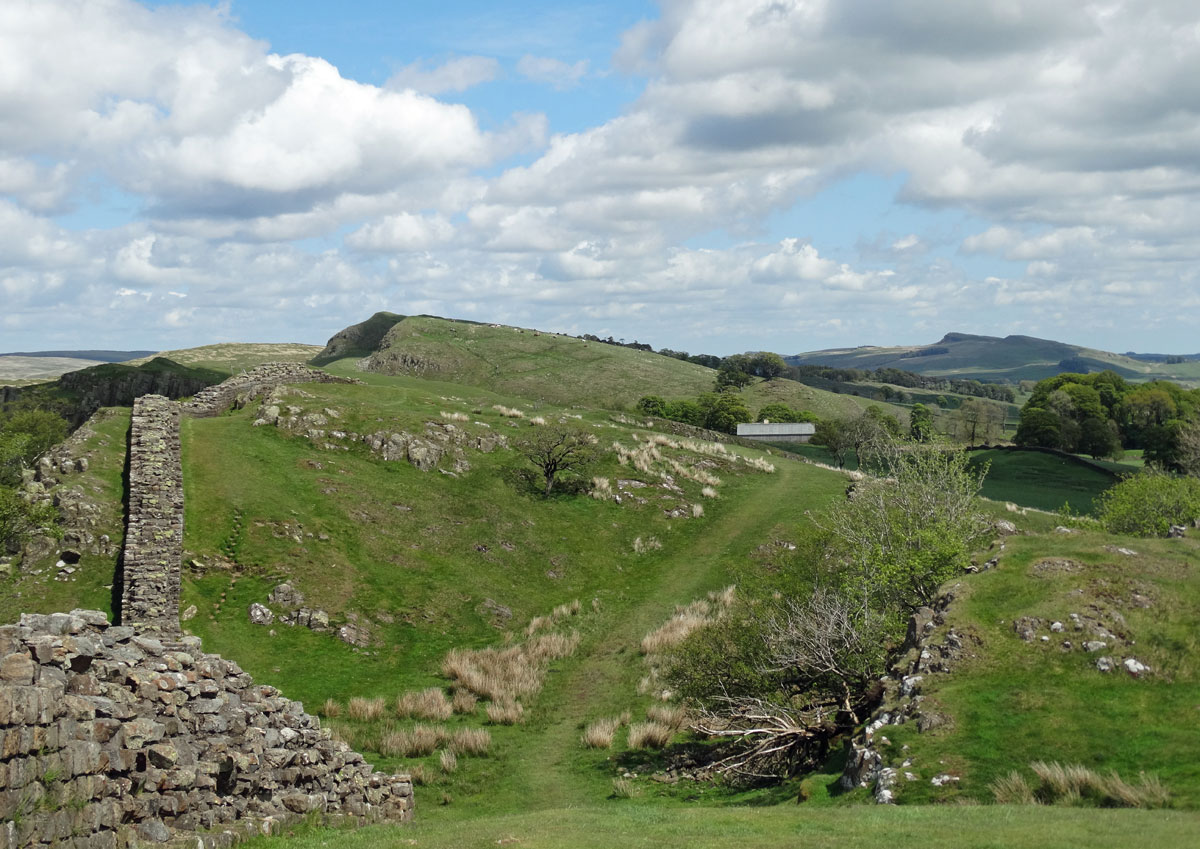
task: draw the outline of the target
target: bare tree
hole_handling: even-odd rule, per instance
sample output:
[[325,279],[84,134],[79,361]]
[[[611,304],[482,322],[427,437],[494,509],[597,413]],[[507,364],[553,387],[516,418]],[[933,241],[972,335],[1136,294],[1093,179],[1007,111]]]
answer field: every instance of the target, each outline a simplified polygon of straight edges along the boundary
[[736,741],[732,752],[713,765],[719,771],[760,778],[785,776],[822,761],[835,734],[857,725],[870,699],[870,686],[885,670],[888,644],[885,621],[847,595],[833,590],[819,589],[806,599],[787,599],[770,618],[763,632],[767,646],[757,672],[779,682],[779,691],[770,696],[728,692],[723,686],[699,707],[695,729],[707,735]]

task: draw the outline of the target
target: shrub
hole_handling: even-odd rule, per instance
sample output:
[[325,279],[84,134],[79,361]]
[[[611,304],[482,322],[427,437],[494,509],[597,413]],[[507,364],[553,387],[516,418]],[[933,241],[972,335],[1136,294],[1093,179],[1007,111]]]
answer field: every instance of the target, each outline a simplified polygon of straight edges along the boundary
[[1127,477],[1100,495],[1099,517],[1101,522],[1110,533],[1147,537],[1166,536],[1171,525],[1189,525],[1200,516],[1200,479],[1189,477],[1178,477],[1156,471],[1149,471]]
[[417,692],[406,692],[397,698],[396,707],[396,714],[402,718],[414,718],[434,720],[444,720],[449,718],[453,711],[452,705],[441,688],[434,687]]

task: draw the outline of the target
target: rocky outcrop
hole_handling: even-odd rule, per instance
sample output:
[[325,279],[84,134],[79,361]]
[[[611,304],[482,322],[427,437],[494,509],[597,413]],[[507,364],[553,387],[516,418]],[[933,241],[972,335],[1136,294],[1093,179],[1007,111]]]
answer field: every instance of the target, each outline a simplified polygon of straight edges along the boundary
[[299,383],[359,383],[356,380],[340,377],[297,363],[278,362],[264,364],[197,393],[194,397],[183,405],[184,414],[194,417],[209,417],[217,415],[235,406],[243,406],[250,401],[267,394],[280,385]]
[[197,637],[158,641],[126,626],[110,626],[101,612],[75,610],[69,614],[25,615],[17,625],[0,626],[0,846],[10,849],[44,846],[106,848],[169,842],[196,847],[226,847],[239,837],[276,832],[279,825],[305,815],[348,817],[358,822],[412,818],[412,786],[409,777],[380,775],[344,743],[336,741],[299,703],[284,698],[274,687],[257,685],[236,663],[202,652]]
[[912,761],[906,758],[899,764],[889,763],[877,744],[887,741],[883,734],[887,726],[915,722],[922,733],[945,725],[949,718],[924,704],[923,685],[929,676],[948,673],[967,649],[970,637],[946,626],[945,612],[956,597],[951,591],[940,597],[933,608],[923,607],[910,617],[905,641],[888,675],[882,679],[883,697],[880,705],[868,720],[861,733],[847,742],[847,759],[841,781],[843,788],[871,787],[876,803],[893,804],[895,783],[902,777],[906,780],[917,780]]
[[183,486],[180,447],[180,406],[161,396],[150,395],[137,399],[133,409],[130,438],[128,506],[122,568],[121,623],[144,633],[175,635],[179,630],[178,616],[183,527]]

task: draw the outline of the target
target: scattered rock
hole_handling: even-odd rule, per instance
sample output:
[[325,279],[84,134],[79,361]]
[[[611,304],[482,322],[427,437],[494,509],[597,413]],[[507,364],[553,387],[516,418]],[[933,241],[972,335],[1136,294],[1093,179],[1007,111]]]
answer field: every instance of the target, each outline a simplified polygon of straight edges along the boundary
[[960,777],[944,773],[933,777],[931,780],[931,785],[939,787],[958,782],[960,782]]
[[192,604],[183,610],[180,615],[181,621],[188,621],[194,618],[198,613],[198,609],[196,605]]
[[1085,641],[1082,645],[1083,649],[1088,652],[1091,653],[1105,649],[1107,647],[1107,643],[1103,641]]
[[1175,539],[1184,537],[1187,529],[1186,526],[1180,525],[1172,525],[1169,529],[1167,536],[1169,538]]
[[274,604],[288,608],[294,608],[302,606],[305,600],[304,595],[289,584],[285,582],[274,587],[269,595],[269,601]]
[[1144,664],[1135,658],[1130,657],[1125,659],[1123,663],[1124,668],[1132,677],[1139,678],[1151,671],[1150,667]]
[[253,602],[249,607],[248,612],[250,622],[259,625],[269,625],[275,620],[275,614],[269,608],[257,602]]

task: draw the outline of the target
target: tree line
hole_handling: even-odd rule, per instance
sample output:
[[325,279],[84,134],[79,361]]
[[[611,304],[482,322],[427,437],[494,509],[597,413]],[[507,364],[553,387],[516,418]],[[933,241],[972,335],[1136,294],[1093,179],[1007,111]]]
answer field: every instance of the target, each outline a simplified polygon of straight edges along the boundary
[[1191,471],[1198,465],[1195,456],[1200,449],[1200,390],[1189,390],[1167,381],[1158,380],[1140,384],[1131,384],[1115,372],[1107,370],[1093,374],[1065,373],[1039,381],[1020,413],[1020,422],[1015,439],[1018,445],[1052,448],[1072,453],[1086,454],[1095,458],[1120,457],[1126,449],[1141,449],[1147,463],[1172,471]]

